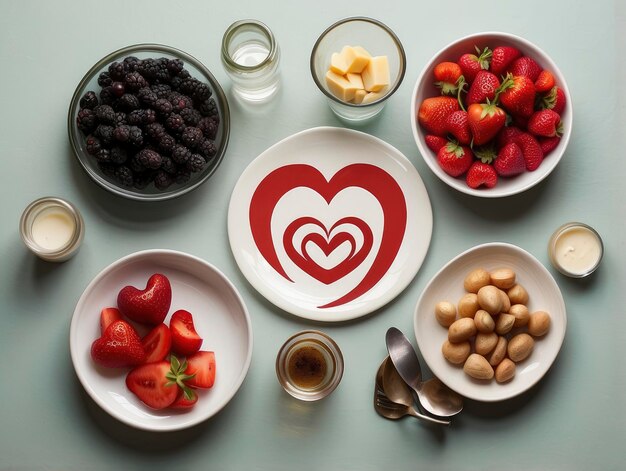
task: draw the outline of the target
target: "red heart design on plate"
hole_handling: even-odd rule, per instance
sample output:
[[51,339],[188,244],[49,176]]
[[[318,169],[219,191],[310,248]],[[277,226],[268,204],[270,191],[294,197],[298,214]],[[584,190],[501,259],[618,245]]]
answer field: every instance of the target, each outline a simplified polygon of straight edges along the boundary
[[[317,219],[310,217],[301,217],[292,222],[285,231],[283,237],[283,243],[286,253],[297,266],[312,277],[325,284],[331,284],[350,273],[363,262],[371,250],[373,241],[372,231],[364,221],[355,217],[346,217],[336,222],[329,230]],[[308,254],[307,245],[310,241],[319,247],[327,257],[336,249],[345,242],[350,242],[351,250],[347,257],[332,268],[323,268]],[[312,224],[322,228],[326,237],[316,232],[307,233],[302,239],[299,253],[293,245],[293,238],[296,231],[307,224]],[[356,248],[356,241],[351,233],[342,231],[331,236],[333,230],[344,224],[350,224],[358,228],[363,237],[363,243],[357,252]]]
[[292,164],[277,168],[271,172],[260,182],[252,196],[249,209],[249,219],[252,236],[259,251],[273,269],[287,280],[292,281],[287,274],[279,261],[272,236],[272,215],[276,205],[287,192],[299,187],[307,187],[319,193],[329,204],[338,192],[350,187],[361,188],[373,195],[378,200],[383,213],[384,221],[379,250],[364,278],[349,292],[337,299],[318,308],[336,307],[350,302],[369,291],[385,275],[395,259],[404,237],[407,218],[406,202],[401,188],[392,176],[379,167],[364,163],[357,163],[346,166],[339,171],[328,181],[318,169],[306,164]]

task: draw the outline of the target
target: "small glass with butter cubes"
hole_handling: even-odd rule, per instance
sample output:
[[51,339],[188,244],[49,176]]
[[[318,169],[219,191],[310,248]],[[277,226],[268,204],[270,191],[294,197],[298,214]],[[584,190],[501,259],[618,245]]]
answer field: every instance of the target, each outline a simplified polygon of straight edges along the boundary
[[318,39],[313,48],[310,61],[311,73],[317,86],[327,98],[332,111],[343,120],[350,122],[364,121],[377,115],[383,108],[387,100],[399,87],[404,77],[406,68],[406,56],[401,42],[391,29],[377,20],[364,17],[352,17],[341,20],[327,28]]

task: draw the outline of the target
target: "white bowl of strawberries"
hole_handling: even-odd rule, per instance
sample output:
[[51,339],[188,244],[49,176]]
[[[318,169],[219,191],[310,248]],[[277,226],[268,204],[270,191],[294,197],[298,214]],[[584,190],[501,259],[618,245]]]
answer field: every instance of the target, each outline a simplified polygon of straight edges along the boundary
[[487,32],[470,35],[455,41],[438,52],[423,69],[416,83],[411,102],[411,119],[413,135],[419,150],[426,163],[439,178],[450,186],[466,194],[492,198],[510,196],[527,190],[547,177],[559,163],[567,147],[571,134],[573,113],[570,94],[564,77],[552,59],[537,46],[522,38],[511,34],[498,32]]

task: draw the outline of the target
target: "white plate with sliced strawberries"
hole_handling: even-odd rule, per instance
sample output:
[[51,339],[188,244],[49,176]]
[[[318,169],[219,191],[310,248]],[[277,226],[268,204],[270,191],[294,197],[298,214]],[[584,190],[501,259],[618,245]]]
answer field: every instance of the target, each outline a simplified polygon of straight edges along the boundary
[[84,291],[74,311],[70,331],[70,348],[72,361],[79,380],[92,399],[113,417],[133,427],[153,431],[174,431],[196,425],[217,413],[230,401],[243,383],[251,361],[252,347],[252,332],[247,308],[233,284],[213,265],[192,255],[170,250],[147,250],[128,255],[110,265],[97,275]]
[[570,139],[573,119],[572,102],[564,76],[549,56],[537,46],[522,38],[508,33],[488,32],[470,35],[453,42],[437,53],[423,69],[415,85],[411,103],[411,121],[413,134],[420,153],[431,170],[444,182],[457,190],[470,195],[491,198],[510,196],[527,190],[546,178],[560,162]]

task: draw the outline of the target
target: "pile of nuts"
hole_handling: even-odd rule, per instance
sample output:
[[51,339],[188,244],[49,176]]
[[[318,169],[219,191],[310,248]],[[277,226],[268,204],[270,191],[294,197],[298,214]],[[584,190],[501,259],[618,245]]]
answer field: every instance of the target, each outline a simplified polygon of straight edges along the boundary
[[516,281],[516,273],[511,268],[500,268],[490,272],[482,268],[478,268],[469,273],[464,280],[465,295],[461,297],[457,306],[448,301],[441,301],[435,305],[435,315],[439,324],[448,329],[448,338],[442,345],[443,356],[452,364],[463,365],[464,372],[471,377],[480,380],[490,380],[494,377],[499,384],[512,380],[516,371],[516,364],[524,360],[531,354],[534,347],[535,337],[542,337],[549,331],[551,322],[549,314],[544,311],[530,312],[527,306],[530,297],[525,288]]

